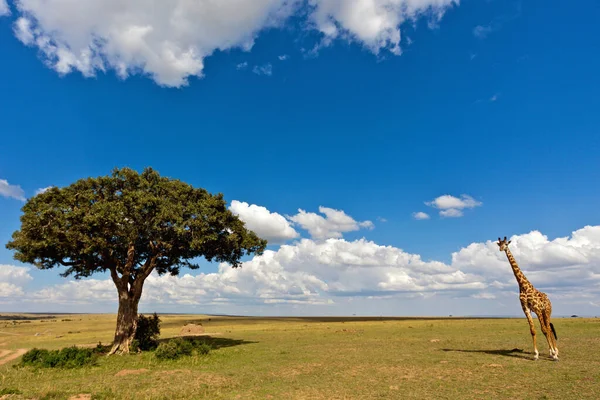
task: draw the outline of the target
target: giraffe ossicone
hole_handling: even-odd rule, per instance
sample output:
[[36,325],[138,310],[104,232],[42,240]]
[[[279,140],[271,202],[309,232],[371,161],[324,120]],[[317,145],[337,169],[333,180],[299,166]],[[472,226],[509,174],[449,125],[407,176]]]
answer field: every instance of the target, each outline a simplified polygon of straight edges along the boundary
[[528,280],[520,269],[514,257],[507,246],[512,242],[505,236],[503,240],[498,237],[498,242],[499,250],[505,252],[519,286],[519,297],[523,311],[528,321],[533,342],[534,350],[534,360],[539,359],[539,353],[537,348],[535,328],[531,312],[535,313],[539,320],[542,331],[546,338],[549,346],[550,357],[558,362],[557,334],[551,321],[551,316],[552,308],[550,300],[546,294],[536,289]]

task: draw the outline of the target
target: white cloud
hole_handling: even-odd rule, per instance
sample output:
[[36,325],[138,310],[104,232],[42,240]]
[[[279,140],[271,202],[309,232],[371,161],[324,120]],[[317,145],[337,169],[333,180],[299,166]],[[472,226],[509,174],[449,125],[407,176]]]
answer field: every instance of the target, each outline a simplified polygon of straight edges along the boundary
[[95,304],[99,302],[115,304],[118,299],[116,289],[112,280],[108,279],[104,280],[94,279],[86,279],[84,280],[71,280],[65,283],[47,287],[37,291],[32,294],[31,299],[35,302],[43,302],[49,304]]
[[463,194],[460,198],[450,195],[442,195],[429,202],[425,202],[426,205],[436,208],[440,210],[439,214],[443,217],[461,217],[464,215],[462,211],[464,209],[477,207],[482,205],[482,202],[476,200],[470,196]]
[[499,95],[498,94],[494,94],[489,100],[490,102],[494,102],[498,100]]
[[[352,241],[333,239],[322,241],[303,239],[291,245],[283,245],[277,251],[270,250],[243,263],[242,269],[233,269],[224,264],[219,265],[217,272],[175,277],[151,275],[145,284],[142,307],[160,309],[176,306],[178,310],[202,307],[203,312],[214,312],[279,314],[284,310],[291,313],[303,313],[310,306],[307,312],[349,314],[357,310],[367,314],[378,315],[385,311],[397,315],[487,314],[520,315],[517,284],[505,254],[500,252],[494,241],[473,243],[452,254],[451,264],[434,261],[425,261],[417,254],[408,253],[396,247],[379,245],[364,239]],[[586,226],[567,237],[550,240],[538,231],[512,236],[511,249],[523,271],[536,288],[547,293],[553,303],[554,315],[594,313],[600,301],[600,226]],[[98,302],[114,309],[116,302],[116,290],[110,279],[87,279],[49,286],[25,297],[47,307],[52,304],[83,305],[89,308]],[[30,278],[25,270],[15,274],[12,266],[9,283],[18,289],[0,286],[0,293],[16,293]],[[3,265],[0,269],[0,277],[3,282],[7,270]]]
[[290,57],[289,55],[286,54],[278,56],[278,58],[280,61],[284,61],[289,59]]
[[485,292],[481,292],[479,293],[474,294],[470,297],[477,299],[487,299],[485,300],[495,299],[496,297],[495,295],[490,293]]
[[424,212],[414,212],[412,215],[414,219],[419,220],[425,220],[430,219],[430,215]]
[[[381,246],[364,239],[348,242],[342,239],[329,239],[320,243],[306,238],[293,245],[283,245],[277,251],[267,250],[264,254],[244,263],[241,269],[232,269],[229,265],[220,264],[218,272],[193,276],[187,273],[179,277],[151,275],[145,285],[143,302],[157,304],[204,305],[243,304],[333,304],[338,297],[388,295],[429,291],[478,290],[483,288],[474,275],[462,273],[440,262],[425,262],[417,255],[409,254],[390,246]],[[46,288],[35,293],[33,299],[64,304],[77,304],[115,301],[117,293],[111,280],[88,279],[79,281],[72,281]]]
[[85,76],[92,76],[98,71],[115,70],[123,79],[133,73],[140,72],[151,75],[158,84],[177,87],[188,84],[188,76],[202,76],[205,58],[218,49],[224,50],[232,48],[251,49],[258,32],[266,27],[280,26],[296,7],[295,1],[271,0],[242,0],[200,1],[174,0],[166,1],[150,0],[90,0],[83,2],[79,0],[21,0],[16,4],[21,18],[15,25],[16,34],[24,43],[38,47],[49,65],[62,75],[77,69]]
[[374,229],[374,224],[368,220],[360,222],[357,221],[343,211],[320,206],[318,211],[326,216],[324,217],[315,213],[306,212],[305,210],[299,209],[297,214],[293,216],[287,216],[288,219],[299,225],[304,229],[308,231],[312,238],[318,239],[337,238],[341,238],[344,232],[356,231],[362,228],[370,229]]
[[285,218],[281,215],[277,213],[272,213],[266,208],[261,206],[253,205],[235,200],[233,200],[229,208],[234,214],[238,215],[241,220],[245,222],[246,226],[260,237],[265,239],[270,243],[282,243],[288,240],[299,237],[299,235]]
[[376,54],[384,48],[395,54],[400,54],[401,33],[399,25],[408,20],[415,20],[426,13],[433,20],[440,20],[447,8],[459,2],[452,0],[362,0],[350,1],[328,0],[308,0],[315,8],[310,18],[317,28],[324,36],[324,45],[328,45],[334,39],[342,38],[346,40],[359,42]]
[[7,0],[0,0],[0,16],[6,16],[11,14],[10,9],[6,1]]
[[54,186],[47,186],[49,187],[41,188],[37,189],[35,193],[36,195],[44,193],[53,187]]
[[[556,298],[564,297],[569,291],[577,296],[583,296],[587,293],[593,295],[596,299],[600,298],[600,226],[587,226],[572,233],[571,237],[563,237],[552,240],[538,231],[512,236],[510,248],[520,267],[532,284],[541,290],[552,292]],[[463,271],[484,276],[489,286],[497,289],[514,291],[518,286],[505,254],[499,250],[494,240],[483,243],[474,243],[452,254],[452,266]]]
[[377,221],[384,223],[389,221],[385,218],[381,217],[377,217]]
[[482,203],[475,200],[470,196],[466,195],[463,195],[459,198],[449,195],[442,195],[430,202],[426,202],[427,205],[440,209],[456,209],[473,208],[481,205]]
[[18,185],[13,185],[9,184],[7,180],[0,179],[0,196],[9,198],[13,198],[21,201],[25,201],[24,192],[22,188]]
[[252,72],[258,75],[264,75],[271,76],[273,72],[271,63],[268,63],[261,66],[254,66]]
[[245,70],[248,66],[248,62],[243,62],[238,64],[237,63],[236,68],[238,70]]
[[[196,0],[86,0],[19,0],[16,4],[18,18],[14,26],[16,36],[24,43],[38,48],[46,64],[62,75],[79,70],[85,77],[93,76],[99,71],[114,70],[123,78],[135,73],[149,74],[159,85],[179,87],[187,84],[190,76],[202,77],[205,59],[215,51],[239,48],[248,51],[252,48],[257,35],[266,28],[281,27],[292,14],[305,15],[306,0]],[[427,16],[433,21],[439,20],[448,8],[459,4],[458,0],[309,0],[307,29],[319,30],[323,38],[322,45],[330,44],[335,39],[358,42],[376,54],[385,49],[400,55],[400,24]]]
[[445,217],[455,218],[462,217],[464,214],[461,210],[453,208],[449,208],[451,209],[443,210],[442,210],[439,212],[440,216]]
[[32,278],[27,267],[20,267],[0,264],[0,298],[14,300],[15,297],[24,295],[24,286],[33,279]]

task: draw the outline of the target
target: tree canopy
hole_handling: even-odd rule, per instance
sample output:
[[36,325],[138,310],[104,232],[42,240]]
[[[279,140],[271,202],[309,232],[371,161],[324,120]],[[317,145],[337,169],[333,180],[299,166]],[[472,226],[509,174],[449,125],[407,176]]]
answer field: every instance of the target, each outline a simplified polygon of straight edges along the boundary
[[[67,267],[62,276],[73,276],[77,279],[90,276],[94,273],[108,271],[118,290],[120,302],[129,299],[136,315],[144,280],[154,271],[163,274],[177,275],[182,267],[199,268],[194,258],[203,257],[209,261],[226,262],[237,268],[243,256],[264,251],[267,242],[248,229],[240,219],[228,210],[222,194],[215,195],[178,180],[163,177],[151,168],[146,168],[141,174],[129,168],[114,169],[112,175],[82,179],[64,188],[54,187],[29,199],[22,209],[21,229],[15,232],[6,247],[15,251],[15,259],[32,264],[41,269],[51,269],[61,265]],[[130,326],[126,335],[134,335]]]

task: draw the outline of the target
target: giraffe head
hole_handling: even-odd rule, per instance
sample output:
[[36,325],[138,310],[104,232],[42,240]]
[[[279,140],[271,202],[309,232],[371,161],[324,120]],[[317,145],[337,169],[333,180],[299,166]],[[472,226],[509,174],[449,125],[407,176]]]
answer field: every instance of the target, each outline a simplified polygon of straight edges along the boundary
[[505,251],[508,249],[508,245],[512,242],[509,240],[508,241],[506,235],[502,241],[499,237],[497,243],[499,247],[499,251]]

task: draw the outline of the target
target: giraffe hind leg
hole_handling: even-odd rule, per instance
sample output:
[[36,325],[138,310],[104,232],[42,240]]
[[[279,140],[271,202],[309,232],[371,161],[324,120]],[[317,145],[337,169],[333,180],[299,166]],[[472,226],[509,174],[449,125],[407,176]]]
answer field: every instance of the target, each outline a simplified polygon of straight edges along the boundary
[[548,339],[550,347],[550,354],[554,361],[558,361],[558,356],[557,337],[556,332],[553,325],[550,321],[550,313],[546,312],[544,315],[544,322],[546,323],[546,327],[548,334]]
[[552,340],[553,338],[548,324],[547,319],[544,313],[540,312],[539,314],[535,313],[538,315],[538,319],[540,323],[540,327],[547,341],[549,348],[549,352],[551,357],[554,358],[554,348]]

